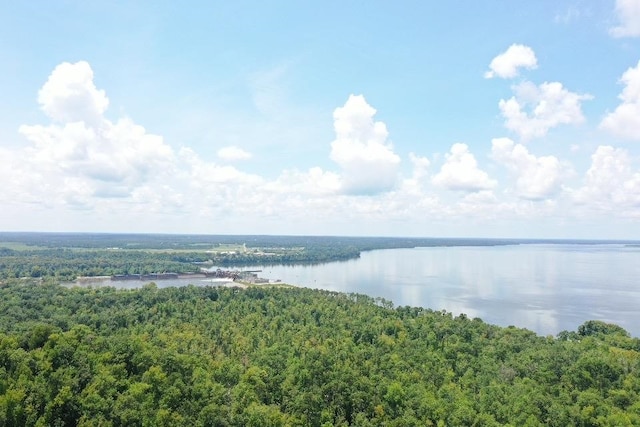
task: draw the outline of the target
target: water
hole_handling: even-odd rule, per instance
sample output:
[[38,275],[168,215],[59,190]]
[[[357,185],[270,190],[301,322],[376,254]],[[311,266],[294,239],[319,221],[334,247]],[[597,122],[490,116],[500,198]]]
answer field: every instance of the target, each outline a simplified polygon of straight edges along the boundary
[[487,322],[504,326],[513,325],[530,329],[542,335],[555,334],[563,330],[574,330],[587,320],[596,319],[618,324],[635,336],[640,336],[640,248],[621,245],[592,245],[529,244],[513,246],[472,247],[439,247],[384,250],[364,252],[359,260],[311,266],[264,266],[262,276],[304,286],[346,292],[362,293],[391,300],[396,305],[418,306],[481,318]]
[[[596,319],[618,324],[635,336],[640,336],[640,285],[640,247],[611,244],[525,244],[509,246],[462,247],[439,247],[381,250],[364,252],[358,260],[303,266],[252,266],[247,269],[262,269],[261,277],[296,285],[345,292],[361,293],[390,300],[397,306],[418,306],[481,318],[486,322],[503,326],[513,325],[530,329],[542,335],[554,335],[563,330],[574,330],[587,320]],[[211,284],[210,280],[194,279],[187,281],[157,281],[158,287],[181,286],[190,283],[197,285]],[[140,287],[142,282],[110,282],[111,286],[127,288]]]

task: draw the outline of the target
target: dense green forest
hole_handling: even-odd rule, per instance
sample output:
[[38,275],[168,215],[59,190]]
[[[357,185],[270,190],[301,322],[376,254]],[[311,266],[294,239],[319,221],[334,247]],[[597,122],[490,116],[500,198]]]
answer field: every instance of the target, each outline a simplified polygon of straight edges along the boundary
[[640,425],[640,342],[615,325],[589,321],[574,332],[563,332],[556,337],[541,337],[525,329],[495,327],[479,320],[420,308],[394,307],[391,302],[360,295],[296,288],[234,288],[190,287],[157,289],[153,283],[137,290],[69,288],[11,280],[0,288],[0,425],[80,426],[350,426],[499,426],[577,426]]

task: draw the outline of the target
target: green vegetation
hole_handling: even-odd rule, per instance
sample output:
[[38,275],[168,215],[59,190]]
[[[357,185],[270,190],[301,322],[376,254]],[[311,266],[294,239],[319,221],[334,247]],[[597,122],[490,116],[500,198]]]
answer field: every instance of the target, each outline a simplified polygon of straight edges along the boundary
[[556,338],[540,337],[527,330],[496,327],[475,319],[411,307],[394,308],[390,302],[365,296],[296,288],[258,288],[238,289],[195,287],[157,289],[153,284],[132,292],[108,288],[88,289],[9,283],[0,288],[0,425],[83,426],[288,426],[379,426],[470,425],[561,426],[640,425],[640,341],[616,326],[595,321],[587,322],[575,332],[563,332]]

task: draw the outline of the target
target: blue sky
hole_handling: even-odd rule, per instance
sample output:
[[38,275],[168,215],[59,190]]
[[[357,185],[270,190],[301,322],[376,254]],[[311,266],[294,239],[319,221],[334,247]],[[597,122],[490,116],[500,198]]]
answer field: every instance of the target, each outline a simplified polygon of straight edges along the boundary
[[131,2],[117,1],[5,2],[0,7],[0,195],[0,230],[204,233],[616,238],[640,238],[640,0],[574,1],[517,1],[385,2],[381,1],[269,2]]

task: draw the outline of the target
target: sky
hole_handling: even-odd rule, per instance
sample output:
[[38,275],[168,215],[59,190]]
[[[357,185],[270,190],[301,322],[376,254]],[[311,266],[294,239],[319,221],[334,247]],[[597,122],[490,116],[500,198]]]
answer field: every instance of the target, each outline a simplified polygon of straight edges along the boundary
[[0,2],[0,231],[29,231],[471,237],[640,239],[640,0],[357,1],[135,1],[46,1]]

